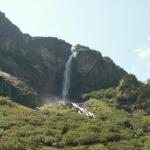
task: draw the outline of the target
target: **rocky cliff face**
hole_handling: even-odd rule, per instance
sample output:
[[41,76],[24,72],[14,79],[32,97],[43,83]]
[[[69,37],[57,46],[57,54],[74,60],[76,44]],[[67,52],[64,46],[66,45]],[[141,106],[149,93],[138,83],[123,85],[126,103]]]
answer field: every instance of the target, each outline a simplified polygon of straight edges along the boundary
[[70,53],[71,44],[59,39],[50,37],[32,37],[28,34],[24,34],[14,25],[7,19],[3,13],[0,13],[0,69],[4,72],[8,73],[17,78],[34,89],[38,95],[39,99],[49,97],[49,95],[54,96],[61,96],[61,91],[63,76],[64,67]]
[[92,50],[89,48],[84,46],[78,45],[77,45],[75,51],[76,49],[77,54],[75,59],[74,61],[73,72],[73,76],[71,90],[71,95],[69,96],[73,97],[74,100],[76,97],[80,99],[80,96],[85,93],[94,90],[109,87],[117,85],[119,80],[126,74],[127,74],[123,69],[116,65],[115,64],[109,57],[103,57],[101,53],[98,51]]
[[[15,77],[8,81],[7,82],[7,88],[11,84],[11,89],[16,88],[12,83],[15,78],[29,87],[34,94],[31,93],[32,96],[27,96],[28,98],[42,100],[50,96],[54,96],[61,97],[62,84],[63,78],[63,74],[66,62],[68,58],[71,53],[71,44],[59,39],[51,37],[33,37],[27,34],[23,34],[18,27],[17,27],[8,20],[3,13],[0,12],[0,70],[4,73],[8,73],[9,75]],[[82,93],[91,91],[91,90],[110,86],[114,86],[126,73],[124,70],[117,66],[108,58],[102,57],[101,53],[80,45],[76,45],[77,56],[74,60],[73,65],[73,72],[71,81],[70,99],[78,99]],[[7,93],[6,89],[4,93],[0,91],[0,95],[7,95],[19,100],[21,96],[17,97],[18,93],[14,89],[13,96]],[[5,80],[4,80],[4,76],[2,81],[0,79],[0,88]],[[23,101],[26,101],[24,96],[22,93],[22,97],[24,97]]]

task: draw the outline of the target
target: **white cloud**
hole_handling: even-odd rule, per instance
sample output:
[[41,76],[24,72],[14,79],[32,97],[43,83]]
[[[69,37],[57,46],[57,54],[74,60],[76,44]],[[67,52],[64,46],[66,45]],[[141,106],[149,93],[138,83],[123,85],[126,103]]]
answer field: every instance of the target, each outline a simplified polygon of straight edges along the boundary
[[144,58],[150,57],[150,48],[138,48],[140,49],[136,49],[135,51],[138,55],[139,57]]
[[150,41],[150,35],[148,38],[148,41]]

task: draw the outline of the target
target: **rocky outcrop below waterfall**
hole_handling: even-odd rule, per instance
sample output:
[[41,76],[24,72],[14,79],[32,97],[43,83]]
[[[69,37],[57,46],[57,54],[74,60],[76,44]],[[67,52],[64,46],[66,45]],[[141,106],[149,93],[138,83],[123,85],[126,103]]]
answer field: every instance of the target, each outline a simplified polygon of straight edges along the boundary
[[[31,107],[31,101],[36,105],[42,103],[43,99],[47,99],[50,97],[61,97],[62,91],[63,76],[65,68],[65,65],[71,53],[71,44],[57,38],[51,37],[33,37],[28,34],[22,33],[19,28],[12,23],[6,18],[4,14],[0,12],[0,70],[4,73],[8,74],[15,78],[11,78],[12,82],[10,82],[7,79],[7,87],[5,90],[1,90],[0,95],[14,97],[19,94],[16,91],[16,87],[11,83],[17,80],[21,82],[23,88],[28,87],[32,89],[29,97],[33,97],[29,100],[30,103],[27,102],[28,96],[23,96],[23,92],[18,87],[17,89],[24,98],[20,98],[19,103],[25,104]],[[72,75],[69,94],[69,99],[80,100],[83,93],[93,91],[91,90],[107,87],[116,85],[123,76],[127,74],[124,70],[117,66],[115,64],[110,58],[103,57],[100,52],[96,51],[80,45],[77,45],[75,49],[77,53],[76,57],[73,61],[72,71]],[[0,80],[0,87],[2,87],[4,79],[4,76],[1,82]],[[11,87],[11,91],[13,91],[13,95],[8,92],[9,87]],[[34,97],[36,92],[36,98]]]
[[58,107],[69,108],[76,112],[79,112],[77,113],[82,114],[89,117],[94,117],[95,119],[95,117],[94,113],[93,113],[89,111],[85,108],[84,103],[79,103],[67,102],[62,101],[55,103],[55,106]]

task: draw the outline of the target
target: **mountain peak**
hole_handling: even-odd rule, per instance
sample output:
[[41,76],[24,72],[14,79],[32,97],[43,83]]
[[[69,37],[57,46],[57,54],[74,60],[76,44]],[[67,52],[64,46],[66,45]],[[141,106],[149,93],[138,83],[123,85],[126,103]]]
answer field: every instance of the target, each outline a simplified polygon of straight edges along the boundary
[[0,17],[5,17],[5,13],[4,13],[0,11]]

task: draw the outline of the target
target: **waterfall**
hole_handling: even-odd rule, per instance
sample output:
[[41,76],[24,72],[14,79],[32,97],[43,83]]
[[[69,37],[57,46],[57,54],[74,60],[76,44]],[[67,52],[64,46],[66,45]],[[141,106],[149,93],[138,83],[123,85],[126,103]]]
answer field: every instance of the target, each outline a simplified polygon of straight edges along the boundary
[[76,56],[76,51],[75,53],[74,48],[71,48],[71,54],[68,59],[65,66],[64,76],[63,80],[62,95],[63,100],[68,100],[70,85],[71,80],[72,66],[72,61],[75,56]]

